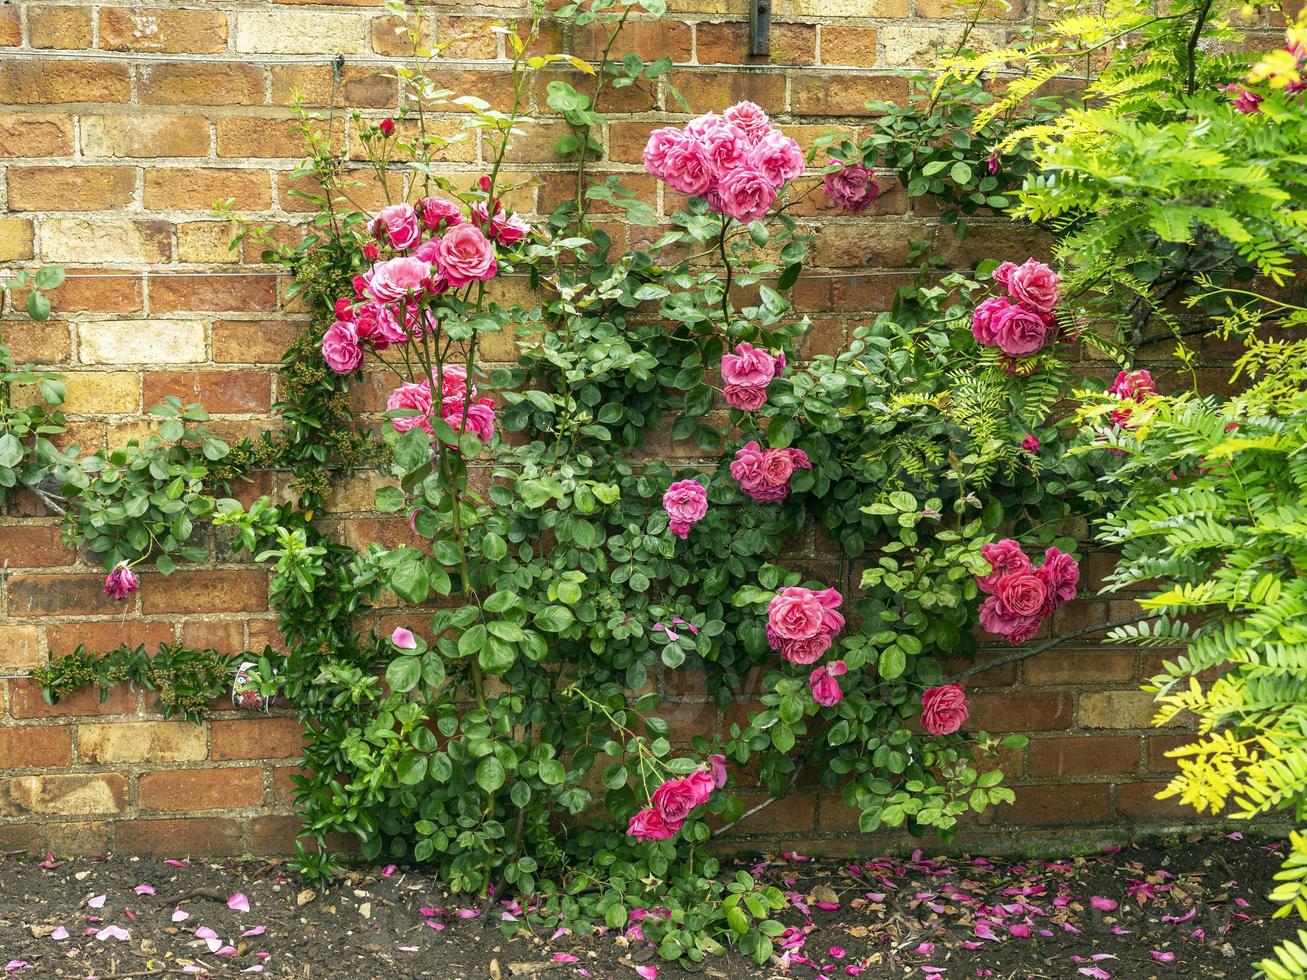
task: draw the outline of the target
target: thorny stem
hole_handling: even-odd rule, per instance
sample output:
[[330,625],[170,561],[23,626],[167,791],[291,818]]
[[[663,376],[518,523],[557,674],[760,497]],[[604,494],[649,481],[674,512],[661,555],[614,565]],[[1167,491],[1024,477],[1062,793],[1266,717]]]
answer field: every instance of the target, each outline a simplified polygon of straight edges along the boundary
[[[607,80],[606,66],[612,49],[626,22],[633,8],[627,5],[609,37],[601,55],[594,92],[591,101],[590,111],[597,113],[599,108],[599,102]],[[578,218],[578,228],[584,227],[588,205],[585,198],[585,166],[591,127],[587,124],[583,129],[576,171],[576,202]]]

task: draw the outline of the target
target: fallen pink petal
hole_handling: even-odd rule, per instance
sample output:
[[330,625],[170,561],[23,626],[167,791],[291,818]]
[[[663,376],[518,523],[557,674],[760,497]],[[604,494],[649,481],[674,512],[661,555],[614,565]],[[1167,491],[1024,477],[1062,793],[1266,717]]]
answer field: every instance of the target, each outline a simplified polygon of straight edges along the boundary
[[136,895],[153,895],[156,893],[155,888],[147,884],[139,884],[133,890]]
[[241,938],[249,938],[259,936],[265,934],[266,930],[266,925],[258,925],[241,933]]
[[69,938],[69,931],[62,925],[54,929],[50,936],[50,938],[56,941],[63,941]]
[[175,908],[171,915],[171,920],[173,923],[184,921],[190,917],[190,913],[184,909],[180,908]]
[[103,942],[110,941],[126,941],[130,939],[130,935],[128,931],[116,925],[107,926],[95,933],[95,938],[99,941]]
[[227,901],[227,906],[234,911],[242,912],[246,912],[250,911],[250,906],[248,898],[242,892],[237,892],[229,897]]
[[96,909],[100,909],[104,907],[107,897],[104,893],[90,898],[86,903],[89,908]]

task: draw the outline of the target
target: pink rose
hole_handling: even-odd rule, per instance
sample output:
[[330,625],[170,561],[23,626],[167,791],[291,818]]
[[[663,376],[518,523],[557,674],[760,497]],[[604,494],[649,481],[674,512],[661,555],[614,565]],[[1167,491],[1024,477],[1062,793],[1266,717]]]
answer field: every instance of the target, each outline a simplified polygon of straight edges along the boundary
[[1239,112],[1245,114],[1254,114],[1260,112],[1260,104],[1263,100],[1262,96],[1252,92],[1234,82],[1225,87],[1226,93],[1236,93],[1230,100],[1233,107]]
[[719,181],[718,190],[721,196],[722,212],[744,224],[764,217],[777,198],[776,188],[764,173],[746,166],[742,166],[727,172]]
[[784,498],[789,492],[789,480],[795,468],[811,469],[811,464],[806,453],[798,449],[761,449],[757,441],[750,441],[738,450],[729,468],[732,476],[739,484],[742,492],[761,502],[773,502]]
[[756,411],[766,403],[767,395],[767,387],[733,384],[727,384],[723,389],[723,399],[732,407],[748,412]]
[[715,176],[720,179],[730,172],[743,166],[747,160],[751,144],[745,132],[738,127],[722,119],[718,118],[710,123],[702,126],[695,137],[705,149],[710,168]]
[[788,587],[781,590],[771,601],[768,608],[768,622],[779,636],[785,639],[809,639],[823,630],[823,605],[811,589],[800,587]]
[[832,646],[833,638],[830,632],[822,630],[812,637],[801,639],[782,639],[778,637],[770,637],[778,640],[775,644],[784,659],[798,665],[811,665],[821,658]]
[[[492,400],[488,398],[471,400],[466,406],[466,431],[470,432],[484,445],[488,445],[493,438],[495,429],[495,418]],[[464,417],[465,397],[462,393],[442,398],[441,409],[442,419],[456,431],[460,433],[464,431],[463,421]]]
[[677,143],[669,144],[662,153],[663,178],[669,186],[682,193],[693,196],[700,195],[712,188],[715,179],[706,150],[697,140],[686,138]]
[[847,667],[842,660],[837,660],[828,665],[819,666],[810,673],[809,680],[810,688],[814,701],[823,706],[829,707],[843,700],[843,693],[838,682],[837,678],[847,673]]
[[726,784],[728,779],[728,775],[725,756],[720,754],[713,754],[708,756],[708,760],[713,778],[714,786],[718,789],[723,788]]
[[402,343],[408,340],[408,336],[396,319],[390,307],[381,303],[371,302],[359,307],[353,322],[359,340],[371,343],[375,350],[381,351],[387,349],[391,344]]
[[1004,637],[1014,644],[1019,644],[1027,639],[1037,631],[1043,620],[1040,616],[1021,616],[1010,610],[999,596],[991,595],[981,605],[979,611],[979,623],[989,633]]
[[832,634],[840,632],[845,627],[845,618],[838,610],[842,602],[842,594],[833,587],[814,593],[822,606],[823,628]]
[[998,336],[994,326],[994,318],[997,313],[1006,309],[1011,305],[1005,297],[990,297],[980,303],[973,313],[972,322],[972,333],[975,340],[984,346],[993,347],[998,346]]
[[1016,572],[1004,576],[999,580],[995,594],[1012,613],[1019,617],[1034,617],[1043,618],[1051,613],[1048,591],[1044,579],[1034,572]]
[[707,494],[705,488],[695,480],[683,480],[672,484],[663,496],[663,507],[669,518],[669,526],[673,533],[685,540],[692,526],[704,517],[707,511]]
[[794,461],[788,449],[773,449],[769,448],[763,452],[763,457],[760,468],[761,477],[772,487],[788,487],[789,481],[794,469]]
[[1032,570],[1031,562],[1015,539],[1004,539],[997,542],[981,546],[981,554],[990,565],[992,570],[988,576],[977,577],[976,581],[982,592],[994,595],[999,578],[1009,573],[1028,572]]
[[1049,266],[1033,259],[1028,259],[1025,263],[1006,272],[1004,285],[1013,299],[1020,305],[1036,313],[1051,313],[1056,306],[1059,298],[1059,277]]
[[440,237],[432,237],[419,245],[412,253],[412,257],[436,266],[439,260],[439,255]]
[[516,214],[509,215],[502,209],[496,210],[494,217],[490,219],[487,205],[483,202],[477,202],[470,207],[476,221],[483,226],[489,225],[489,237],[503,245],[513,245],[531,232],[531,226]]
[[321,343],[321,350],[324,360],[333,371],[339,374],[348,374],[357,370],[363,363],[364,353],[359,343],[358,333],[354,324],[346,321],[335,321],[325,334]]
[[762,136],[751,148],[748,155],[748,164],[754,169],[766,175],[775,188],[780,188],[783,184],[800,176],[804,169],[804,155],[799,145],[794,139],[772,130]]
[[652,794],[651,804],[667,824],[681,825],[694,809],[707,802],[716,787],[711,773],[699,770],[684,777],[663,782]]
[[1051,331],[1050,318],[1045,314],[1037,313],[1020,306],[1009,306],[994,312],[991,322],[991,327],[996,339],[996,346],[1005,354],[1015,357],[1030,355],[1041,349],[1048,341]]
[[462,223],[463,217],[458,205],[444,198],[436,196],[420,199],[416,206],[416,211],[422,223],[428,230],[438,232]]
[[476,225],[462,224],[449,230],[440,240],[439,253],[439,265],[442,273],[451,286],[457,288],[474,281],[485,281],[494,277],[497,271],[497,263],[493,245]]
[[765,387],[777,376],[776,357],[766,350],[754,347],[747,342],[742,342],[735,347],[734,353],[723,354],[720,368],[723,381],[728,385],[737,385],[757,387]]
[[872,171],[858,164],[844,163],[833,158],[828,160],[827,166],[839,165],[841,169],[826,174],[823,179],[823,187],[827,197],[846,213],[853,214],[862,212],[879,196],[879,188],[873,177]]
[[1020,444],[1023,450],[1031,454],[1037,454],[1041,446],[1040,440],[1032,434],[1027,433]]
[[[1156,391],[1154,382],[1149,371],[1142,369],[1133,371],[1121,371],[1107,392],[1122,400],[1141,402]],[[1121,428],[1126,428],[1131,414],[1131,409],[1127,407],[1111,411],[1110,416],[1112,423]]]
[[1005,261],[996,267],[992,274],[992,278],[1006,289],[1010,289],[1009,285],[1012,273],[1018,268],[1014,263],[1009,261]]
[[418,426],[429,434],[435,434],[431,423],[432,401],[430,387],[425,383],[403,383],[390,394],[387,401],[388,411],[411,410],[418,413],[390,419],[395,430],[402,433]]
[[637,812],[629,821],[627,835],[643,841],[657,841],[669,839],[680,829],[681,823],[668,824],[658,810],[650,808]]
[[771,123],[766,113],[755,103],[748,101],[742,101],[724,110],[722,118],[743,130],[752,145],[757,145],[771,130]]
[[114,567],[106,578],[103,588],[103,593],[116,601],[126,600],[130,595],[139,591],[140,583],[138,577],[124,561]]
[[420,236],[419,222],[413,207],[406,203],[389,205],[382,209],[368,226],[371,233],[378,238],[388,240],[392,247],[399,250],[408,250],[418,243]]
[[928,734],[939,736],[951,734],[957,731],[967,719],[969,711],[966,698],[961,684],[954,683],[927,689],[923,694],[922,726]]
[[334,313],[335,319],[339,320],[352,321],[355,317],[355,312],[352,300],[345,297],[336,300],[334,306]]
[[674,148],[678,148],[691,140],[680,128],[664,127],[651,132],[642,155],[646,170],[658,179],[666,179],[667,173],[666,157],[669,151]]
[[1038,572],[1055,604],[1060,604],[1071,601],[1076,595],[1076,590],[1080,576],[1078,564],[1074,558],[1054,547],[1049,547],[1045,553],[1045,560]]
[[[439,377],[442,399],[453,397],[463,397],[467,390],[467,369],[461,364],[447,364],[442,369]],[[474,385],[471,392],[474,399],[478,393]]]
[[431,275],[431,264],[411,257],[400,257],[376,264],[362,277],[367,293],[374,299],[382,303],[388,303],[400,299],[410,292],[417,293],[423,289],[423,283]]

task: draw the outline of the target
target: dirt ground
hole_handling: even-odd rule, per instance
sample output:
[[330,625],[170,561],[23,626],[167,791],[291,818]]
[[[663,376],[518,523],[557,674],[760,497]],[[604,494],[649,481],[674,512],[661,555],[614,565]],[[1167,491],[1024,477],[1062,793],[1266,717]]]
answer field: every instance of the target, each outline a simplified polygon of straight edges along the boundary
[[[1151,978],[1251,978],[1254,963],[1299,925],[1293,919],[1272,920],[1265,896],[1283,844],[1230,834],[1143,842],[1093,855],[1037,860],[913,856],[839,862],[791,854],[740,860],[739,866],[785,889],[794,905],[780,916],[789,928],[775,962],[764,968],[736,956],[718,957],[693,969],[709,978],[744,978],[1050,978],[1140,980]],[[183,859],[90,859],[40,862],[11,856],[0,861],[0,966],[14,978],[122,978],[260,973],[267,977],[464,980],[674,978],[688,971],[660,960],[635,926],[586,936],[525,929],[505,940],[500,924],[515,921],[515,906],[496,905],[486,914],[451,899],[422,871],[404,868],[358,868],[320,895],[306,889],[278,862],[208,863]]]

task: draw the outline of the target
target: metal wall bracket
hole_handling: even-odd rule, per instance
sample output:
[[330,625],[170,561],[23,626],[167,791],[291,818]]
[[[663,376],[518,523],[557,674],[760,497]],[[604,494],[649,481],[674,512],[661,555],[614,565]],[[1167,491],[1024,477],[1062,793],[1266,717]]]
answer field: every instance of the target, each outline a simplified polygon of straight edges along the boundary
[[749,0],[750,6],[749,37],[749,56],[770,56],[770,32],[771,0]]

